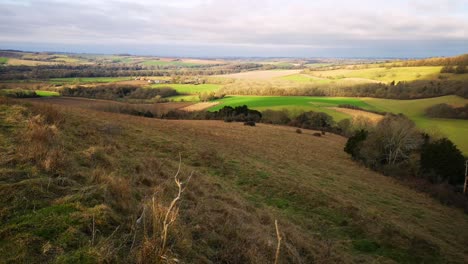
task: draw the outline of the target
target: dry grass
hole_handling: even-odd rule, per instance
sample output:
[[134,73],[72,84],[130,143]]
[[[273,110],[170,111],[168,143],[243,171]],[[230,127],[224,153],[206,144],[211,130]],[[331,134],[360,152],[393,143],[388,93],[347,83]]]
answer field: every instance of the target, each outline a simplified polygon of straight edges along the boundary
[[[410,189],[393,180],[358,165],[343,152],[345,138],[330,133],[318,138],[311,136],[316,131],[302,130],[302,134],[295,133],[295,128],[260,124],[254,127],[216,121],[177,121],[152,119],[57,106],[66,119],[58,127],[58,139],[66,139],[64,151],[69,160],[60,179],[53,179],[47,188],[47,179],[38,178],[35,185],[1,184],[0,193],[1,201],[5,208],[1,215],[12,215],[13,210],[20,218],[3,218],[6,227],[0,228],[0,233],[10,241],[20,241],[16,250],[0,245],[0,252],[8,259],[24,260],[28,255],[37,257],[33,262],[45,262],[59,259],[72,261],[74,256],[92,257],[101,262],[129,262],[160,261],[163,255],[169,262],[178,260],[187,263],[269,263],[274,262],[278,246],[275,219],[280,223],[281,242],[278,263],[441,263],[445,262],[462,263],[468,261],[467,253],[464,247],[468,238],[467,216],[457,209],[446,207],[425,195]],[[78,243],[64,244],[53,233],[45,238],[35,235],[38,231],[49,230],[35,222],[30,229],[18,224],[43,214],[43,208],[53,210],[52,218],[38,219],[57,230],[79,237]],[[195,171],[191,184],[181,196],[172,176],[178,168],[178,153],[182,153],[183,161],[180,175],[190,175],[190,171]],[[41,253],[46,242],[50,242],[49,251],[59,252],[45,256]],[[26,203],[15,196],[16,191],[31,199]],[[47,196],[43,195],[39,184],[50,191]],[[163,246],[164,223],[166,223],[167,237]],[[1,122],[5,122],[4,112],[0,112]],[[22,186],[28,186],[28,192],[23,192]],[[77,230],[64,232],[72,226]],[[0,129],[2,136],[10,134]],[[18,240],[24,237],[32,237],[27,240]],[[12,167],[0,167],[1,171]]]
[[279,77],[295,74],[297,74],[301,72],[301,70],[267,70],[263,71],[251,71],[232,74],[220,75],[214,77],[230,78],[235,79],[256,80],[267,80]]
[[377,114],[361,110],[347,108],[335,107],[330,107],[328,108],[348,115],[354,118],[357,117],[361,116],[368,119],[375,124],[376,123],[380,121],[383,117],[382,115]]
[[196,111],[200,111],[205,110],[214,106],[218,105],[220,103],[218,102],[200,102],[202,103],[198,103],[187,106],[180,109],[180,110],[192,112]]

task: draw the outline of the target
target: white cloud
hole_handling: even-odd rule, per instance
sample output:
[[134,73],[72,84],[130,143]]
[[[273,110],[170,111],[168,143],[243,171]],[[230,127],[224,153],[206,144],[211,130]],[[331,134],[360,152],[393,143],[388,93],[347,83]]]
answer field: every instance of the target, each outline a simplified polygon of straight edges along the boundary
[[123,0],[92,1],[88,0],[75,1],[67,0],[40,0],[20,1],[0,0],[0,8],[2,15],[0,19],[0,42],[53,43],[67,45],[79,44],[146,45],[174,44],[179,45],[232,46],[280,47],[284,48],[299,47],[322,48],[336,47],[359,48],[359,43],[370,41],[434,41],[450,43],[466,42],[468,48],[468,10],[464,9],[468,4],[466,0],[447,0],[373,1],[369,0],[359,1],[332,0],[324,1],[292,0],[287,1],[275,0],[240,0],[236,1],[186,0],[157,1]]

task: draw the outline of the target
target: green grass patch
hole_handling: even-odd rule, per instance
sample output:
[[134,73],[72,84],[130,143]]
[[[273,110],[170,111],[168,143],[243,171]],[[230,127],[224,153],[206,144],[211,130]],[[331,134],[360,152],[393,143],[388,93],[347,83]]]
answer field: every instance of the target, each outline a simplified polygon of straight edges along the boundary
[[233,106],[231,107],[246,105],[250,108],[255,109],[260,111],[268,109],[277,110],[288,109],[292,114],[296,114],[302,111],[313,111],[324,112],[330,115],[337,121],[350,117],[349,115],[329,109],[329,107],[335,107],[341,104],[347,104],[357,106],[364,109],[395,113],[401,113],[407,116],[415,122],[417,126],[426,131],[440,133],[452,140],[465,155],[468,155],[468,141],[465,139],[468,134],[468,120],[453,119],[431,118],[424,116],[425,109],[435,104],[446,103],[460,106],[468,104],[468,100],[457,96],[446,96],[426,99],[402,100],[367,98],[327,97],[285,96],[228,96],[219,100],[220,104],[209,109],[209,111],[216,111],[226,106]]
[[8,58],[4,57],[0,57],[0,65],[7,64],[8,62]]
[[468,120],[435,118],[430,118],[424,115],[424,111],[429,107],[436,104],[445,103],[453,105],[461,106],[468,104],[468,100],[457,96],[445,96],[433,98],[410,100],[396,100],[388,99],[366,98],[362,100],[372,106],[383,111],[397,113],[401,113],[407,116],[415,122],[417,126],[427,131],[433,131],[446,136],[455,143],[460,150],[466,155],[468,155],[468,142],[467,138],[468,132]]
[[48,91],[36,90],[35,92],[38,96],[43,97],[48,97],[59,96],[61,95],[57,92],[52,91]]
[[297,96],[229,96],[219,100],[220,104],[209,109],[209,111],[216,111],[226,106],[233,106],[231,107],[246,105],[250,108],[258,110],[267,110],[265,109],[278,110],[287,109],[293,114],[294,114],[304,111],[313,111],[324,112],[332,116],[337,121],[350,117],[349,115],[329,109],[329,107],[335,107],[341,104],[348,104],[371,110],[377,110],[377,109],[358,98],[334,97],[319,97]]

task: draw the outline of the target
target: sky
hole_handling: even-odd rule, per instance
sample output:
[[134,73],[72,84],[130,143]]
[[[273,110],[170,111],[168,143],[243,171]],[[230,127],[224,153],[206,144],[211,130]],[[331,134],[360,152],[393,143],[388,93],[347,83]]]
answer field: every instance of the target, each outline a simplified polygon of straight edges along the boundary
[[50,51],[111,54],[126,53],[141,55],[207,57],[416,57],[449,56],[468,53],[468,0],[364,0],[360,1],[346,0],[191,0],[100,0],[0,0],[0,49],[15,49],[33,51]]

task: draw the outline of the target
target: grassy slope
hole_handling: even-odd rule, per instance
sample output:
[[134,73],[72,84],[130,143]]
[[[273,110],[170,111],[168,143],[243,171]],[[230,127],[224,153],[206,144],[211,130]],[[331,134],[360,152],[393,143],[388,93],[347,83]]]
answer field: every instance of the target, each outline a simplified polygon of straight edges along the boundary
[[[175,256],[187,262],[225,261],[265,263],[272,260],[275,248],[273,219],[278,218],[284,238],[282,252],[282,262],[314,261],[326,263],[393,261],[404,263],[424,262],[428,263],[449,262],[462,263],[468,260],[464,246],[468,236],[468,217],[458,210],[447,208],[427,197],[400,185],[393,180],[356,165],[342,150],[345,139],[334,135],[316,138],[308,131],[297,135],[292,128],[262,125],[251,127],[214,121],[164,121],[81,110],[59,109],[67,118],[58,128],[67,165],[52,174],[39,168],[34,162],[7,162],[16,159],[14,150],[16,135],[26,127],[22,115],[30,110],[21,106],[0,104],[0,184],[1,200],[0,253],[7,260],[42,262],[53,259],[65,261],[99,261],[117,258],[124,262],[131,261],[139,252],[141,237],[137,236],[135,249],[130,251],[132,223],[141,213],[139,203],[153,189],[164,195],[161,199],[165,201],[174,194],[171,176],[174,172],[178,153],[184,158],[183,175],[195,169],[196,175],[188,187],[176,226],[178,231],[171,233],[170,245]],[[93,214],[98,231],[95,244],[90,244]],[[89,156],[91,147],[101,150],[96,154]],[[111,235],[118,225],[120,230]]]
[[400,100],[369,98],[350,98],[332,97],[278,96],[230,96],[218,101],[222,103],[208,110],[213,111],[218,110],[226,105],[235,106],[245,105],[258,110],[273,109],[277,110],[286,109],[293,111],[319,111],[327,113],[334,117],[336,121],[346,118],[350,118],[350,116],[330,109],[327,107],[334,107],[340,104],[351,104],[365,109],[396,113],[403,113],[416,122],[419,127],[427,130],[439,132],[451,139],[462,151],[466,155],[468,155],[468,142],[465,135],[468,134],[468,121],[464,120],[448,119],[435,119],[424,116],[424,110],[430,106],[441,103],[447,103],[461,106],[468,103],[468,100],[455,96],[446,96],[426,99],[408,100]]
[[361,78],[375,80],[385,82],[398,81],[411,81],[421,79],[435,79],[439,75],[441,67],[439,66],[424,66],[422,67],[399,67],[389,68],[389,69],[380,67],[376,68],[361,69],[355,70],[347,69],[343,69],[323,71],[316,71],[309,73],[313,76],[325,78],[329,77],[332,78]]
[[413,100],[396,100],[386,99],[368,98],[362,99],[367,103],[381,110],[396,113],[402,113],[414,120],[418,126],[429,131],[439,132],[451,139],[462,151],[466,155],[468,155],[468,142],[467,138],[468,132],[468,120],[445,119],[437,118],[429,118],[424,115],[424,110],[430,106],[435,104],[446,103],[459,106],[462,106],[468,103],[468,100],[457,96],[444,96],[442,97]]
[[[174,121],[147,119],[81,110],[59,109],[67,119],[57,127],[67,165],[52,173],[42,170],[33,162],[19,162],[13,149],[18,144],[13,137],[25,129],[24,114],[37,109],[20,106],[0,104],[0,148],[7,151],[0,151],[0,188],[1,198],[0,254],[8,261],[44,262],[54,259],[65,261],[89,261],[132,262],[141,257],[142,237],[137,233],[134,249],[130,250],[133,222],[141,213],[140,201],[155,192],[162,196],[155,201],[165,201],[174,195],[173,181],[170,176],[174,174],[178,153],[183,154],[183,175],[194,169],[196,173],[183,197],[180,215],[170,236],[171,255],[186,262],[271,262],[275,248],[274,219],[278,219],[284,237],[281,254],[282,262],[289,263],[299,262],[344,263],[381,263],[393,261],[404,263],[466,262],[468,258],[464,244],[468,238],[468,217],[458,210],[445,207],[424,195],[402,186],[392,180],[357,165],[342,150],[345,139],[334,135],[317,138],[311,136],[311,131],[296,135],[293,128],[262,125],[251,127],[214,121]],[[91,241],[93,217],[98,231],[93,245]]]
[[283,109],[287,109],[294,112],[297,111],[317,111],[326,112],[332,116],[337,120],[341,120],[350,116],[327,108],[330,107],[334,107],[340,104],[352,104],[363,108],[372,109],[372,107],[357,98],[327,97],[289,96],[229,96],[220,100],[221,104],[209,109],[211,111],[219,110],[221,108],[227,105],[232,106],[237,106],[246,105],[254,109],[260,110],[271,109],[279,110]]

